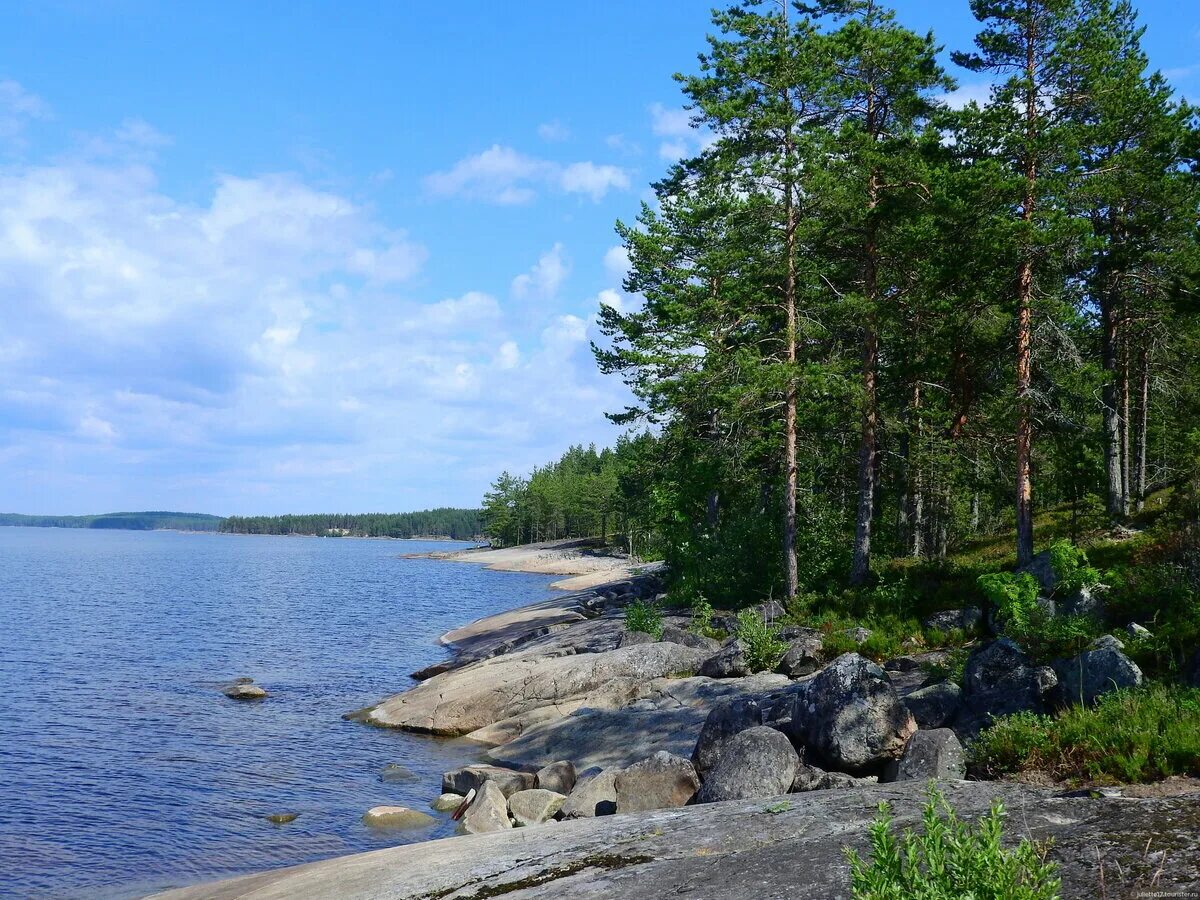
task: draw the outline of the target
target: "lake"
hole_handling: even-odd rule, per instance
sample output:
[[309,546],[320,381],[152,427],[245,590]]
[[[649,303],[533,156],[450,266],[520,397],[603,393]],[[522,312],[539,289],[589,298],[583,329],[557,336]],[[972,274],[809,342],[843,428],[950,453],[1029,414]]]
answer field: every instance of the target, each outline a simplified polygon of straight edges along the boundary
[[[0,535],[0,895],[26,897],[131,897],[171,886],[451,834],[455,827],[440,813],[436,827],[416,832],[371,830],[361,823],[362,812],[376,804],[400,804],[423,810],[440,791],[440,772],[477,757],[476,745],[395,732],[344,721],[340,716],[412,685],[408,673],[446,654],[434,644],[441,633],[477,617],[547,596],[553,577],[488,571],[475,565],[398,558],[400,554],[460,545],[426,542],[9,527]],[[237,676],[251,676],[271,693],[266,701],[245,703],[224,698],[218,685]],[[409,767],[417,778],[409,783],[382,783],[379,772],[390,762]],[[294,822],[280,827],[263,818],[283,811],[300,813]]]

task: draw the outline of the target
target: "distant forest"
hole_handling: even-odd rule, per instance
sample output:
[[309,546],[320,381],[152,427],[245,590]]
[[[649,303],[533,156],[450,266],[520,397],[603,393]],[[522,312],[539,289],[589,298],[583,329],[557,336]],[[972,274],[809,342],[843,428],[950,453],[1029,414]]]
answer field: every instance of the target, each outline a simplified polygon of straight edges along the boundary
[[158,511],[122,512],[95,515],[73,516],[40,516],[16,514],[0,514],[0,526],[54,527],[71,528],[145,530],[168,529],[195,531],[217,531],[223,520],[220,516],[204,514]]
[[422,537],[444,537],[457,540],[473,540],[483,533],[481,509],[438,508],[430,510],[402,513],[284,515],[280,516],[231,516],[221,521],[219,530],[225,533],[409,538]]

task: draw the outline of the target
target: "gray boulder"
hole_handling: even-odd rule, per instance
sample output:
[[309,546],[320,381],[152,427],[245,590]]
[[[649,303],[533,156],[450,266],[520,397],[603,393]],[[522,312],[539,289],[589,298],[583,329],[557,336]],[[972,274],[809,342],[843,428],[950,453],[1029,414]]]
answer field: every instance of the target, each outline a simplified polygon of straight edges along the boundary
[[241,701],[265,699],[268,695],[267,691],[260,686],[251,683],[247,680],[239,680],[223,688],[222,693],[228,698]]
[[530,826],[544,823],[557,815],[567,798],[562,794],[554,791],[542,789],[518,791],[508,798],[508,811],[513,821],[520,826]]
[[1097,619],[1104,619],[1105,607],[1102,594],[1103,586],[1098,585],[1090,588],[1082,587],[1055,598],[1056,611],[1058,615],[1079,615],[1090,616]]
[[785,607],[777,601],[770,600],[751,607],[765,622],[775,622],[785,617],[787,613]]
[[831,768],[853,774],[864,774],[901,755],[908,739],[917,727],[913,717],[898,697],[886,674],[879,666],[855,653],[845,653],[820,672],[795,696],[788,736],[812,752],[817,761]]
[[719,704],[712,709],[705,720],[691,757],[693,766],[702,777],[707,777],[708,772],[716,767],[730,742],[738,733],[762,724],[762,709],[758,700],[748,697],[739,697]]
[[913,715],[918,726],[923,729],[935,729],[951,723],[962,706],[962,690],[956,683],[942,682],[916,690],[904,698],[905,704]]
[[565,795],[570,794],[576,783],[577,777],[575,766],[570,761],[558,761],[541,768],[536,774],[536,782],[538,787]]
[[765,798],[787,793],[791,788],[801,759],[786,736],[772,727],[756,726],[740,732],[730,739],[716,767],[707,773],[695,800],[700,803],[740,799]]
[[468,833],[476,834],[506,830],[512,827],[508,813],[507,799],[495,781],[485,781],[478,789],[474,798],[461,819],[461,828]]
[[829,772],[808,763],[802,762],[797,769],[790,791],[793,793],[850,788],[874,783],[878,780],[874,776],[863,778],[859,778],[839,772]]
[[910,739],[900,759],[887,763],[881,780],[891,782],[916,779],[929,780],[961,779],[965,777],[966,766],[963,748],[953,730],[946,728],[919,730]]
[[925,629],[946,632],[956,629],[968,632],[976,629],[982,620],[982,611],[977,607],[965,607],[956,609],[945,610],[934,613],[922,620],[922,625]]
[[656,638],[650,634],[639,631],[626,631],[620,635],[618,642],[618,648],[622,648],[644,644],[656,643]]
[[602,770],[594,768],[580,773],[578,781],[561,808],[561,813],[564,818],[589,818],[614,814],[616,810],[616,794],[615,779],[620,770],[616,768]]
[[714,653],[721,649],[721,643],[713,639],[697,634],[679,626],[668,624],[663,626],[662,635],[662,641],[703,650]]
[[705,677],[720,678],[744,677],[752,674],[747,654],[748,649],[745,643],[740,639],[735,638],[730,640],[716,653],[703,662],[698,673]]
[[463,803],[464,797],[455,793],[447,792],[440,795],[430,803],[431,808],[441,812],[451,812],[457,809]]
[[1054,592],[1058,579],[1052,567],[1049,551],[1042,551],[1034,556],[1030,562],[1016,570],[1017,574],[1030,573],[1037,579],[1042,592],[1049,594]]
[[393,763],[385,766],[380,775],[380,780],[385,783],[406,783],[419,780],[418,776],[406,767],[398,764]]
[[1143,677],[1140,668],[1121,652],[1124,648],[1120,641],[1111,635],[1104,635],[1093,642],[1090,648],[1069,660],[1055,661],[1054,670],[1058,680],[1057,701],[1062,705],[1079,704],[1092,705],[1103,694],[1116,689],[1136,686],[1142,683]]
[[1045,712],[1047,696],[1057,684],[1057,677],[1052,669],[1035,665],[1017,645],[1007,638],[1001,638],[974,649],[968,658],[963,678],[963,707],[955,723],[956,730],[971,737],[996,717],[1026,710]]
[[814,631],[792,639],[777,669],[781,673],[786,675],[790,678],[796,678],[813,673],[821,664],[821,656],[823,648],[823,641],[819,632]]
[[1152,637],[1152,633],[1143,626],[1135,622],[1132,622],[1127,625],[1125,630],[1130,637],[1136,639],[1142,639]]
[[443,793],[454,793],[465,795],[472,789],[479,790],[485,782],[494,783],[506,797],[518,791],[536,788],[536,776],[530,773],[517,771],[489,765],[470,765],[443,773],[442,788]]
[[700,786],[700,781],[690,761],[665,752],[660,752],[649,758],[620,771],[615,778],[616,812],[623,813],[684,806],[693,798]]

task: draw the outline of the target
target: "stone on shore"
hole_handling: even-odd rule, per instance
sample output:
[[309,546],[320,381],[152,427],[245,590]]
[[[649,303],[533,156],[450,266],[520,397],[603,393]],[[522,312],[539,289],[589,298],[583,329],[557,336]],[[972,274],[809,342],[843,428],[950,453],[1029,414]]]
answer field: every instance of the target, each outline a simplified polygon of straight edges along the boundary
[[705,719],[691,756],[693,765],[702,778],[718,765],[726,748],[735,736],[744,730],[761,725],[763,720],[763,712],[759,701],[752,697],[738,697],[719,704],[713,708]]
[[268,695],[267,691],[260,686],[254,684],[247,680],[239,679],[221,690],[227,698],[243,701],[265,699]]
[[465,796],[471,789],[480,790],[483,784],[489,782],[495,784],[505,797],[519,791],[536,787],[536,775],[495,766],[475,764],[462,767],[444,773],[442,780],[442,793],[455,793]]
[[721,649],[720,641],[689,631],[682,627],[666,623],[663,627],[661,640],[714,653]]
[[842,655],[820,672],[797,693],[793,702],[792,721],[788,728],[789,737],[812,752],[817,761],[830,768],[853,774],[864,774],[901,755],[905,745],[917,726],[911,714],[900,700],[886,674],[879,666],[854,652]]
[[370,723],[447,736],[462,735],[532,710],[586,697],[591,705],[621,706],[643,695],[647,684],[654,678],[696,671],[708,656],[707,652],[675,644],[658,642],[597,653],[578,653],[548,658],[531,650],[492,658],[438,675],[360,714]]
[[622,770],[615,776],[616,809],[618,813],[637,812],[656,809],[685,806],[693,797],[701,785],[690,760],[664,752],[658,752],[651,757]]
[[696,797],[698,803],[771,797],[786,793],[791,789],[801,760],[787,737],[778,730],[763,726],[755,726],[739,732],[728,741],[716,766],[705,775],[703,783]]
[[510,816],[517,826],[528,826],[541,824],[553,818],[559,811],[567,799],[563,794],[550,790],[538,788],[516,792],[508,798],[508,808]]
[[966,766],[963,748],[955,733],[949,727],[927,730],[918,730],[910,739],[900,759],[887,764],[881,781],[893,782],[916,779],[929,780],[961,779],[965,777]]
[[917,690],[907,695],[903,700],[920,728],[940,728],[950,723],[957,714],[962,704],[962,690],[958,685],[950,682],[941,682]]
[[1061,705],[1079,704],[1092,705],[1105,693],[1118,689],[1141,685],[1143,678],[1140,668],[1123,653],[1124,645],[1112,635],[1104,635],[1094,641],[1089,649],[1068,660],[1055,661],[1054,670],[1058,680],[1057,700]]
[[576,784],[577,778],[576,767],[569,761],[557,761],[538,770],[536,774],[537,787],[566,795],[570,794]]
[[611,815],[616,812],[616,796],[615,779],[620,770],[616,768],[601,770],[593,768],[580,773],[578,781],[561,808],[561,812],[564,818],[588,818]]
[[430,803],[431,808],[440,812],[454,812],[463,801],[463,796],[455,793],[447,792],[441,794]]
[[654,643],[656,642],[656,638],[652,635],[648,633],[639,631],[630,631],[626,630],[621,636],[618,641],[618,648]]
[[437,820],[426,813],[403,806],[377,806],[368,810],[363,816],[363,822],[370,827],[385,828],[402,828],[407,829],[428,827],[436,824]]
[[859,778],[840,772],[830,772],[802,761],[798,767],[790,791],[794,793],[801,793],[858,787],[867,784],[875,783],[877,779],[873,777]]
[[512,827],[508,813],[507,798],[495,781],[488,780],[483,782],[479,787],[474,798],[461,819],[461,828],[468,833],[476,834],[506,830]]
[[741,639],[735,638],[730,640],[717,652],[704,661],[699,670],[700,675],[713,678],[727,678],[744,677],[751,674],[751,668],[749,663],[747,646]]

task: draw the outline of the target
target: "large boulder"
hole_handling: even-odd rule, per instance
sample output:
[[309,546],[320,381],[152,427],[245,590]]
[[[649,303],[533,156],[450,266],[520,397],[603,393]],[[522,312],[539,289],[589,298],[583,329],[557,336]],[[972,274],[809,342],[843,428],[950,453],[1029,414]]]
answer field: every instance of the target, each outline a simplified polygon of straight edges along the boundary
[[520,826],[528,826],[540,824],[554,818],[568,798],[559,792],[543,789],[518,791],[508,798],[508,810],[513,821]]
[[1057,677],[1051,668],[1035,665],[1017,645],[1007,638],[1001,638],[976,648],[968,657],[963,677],[963,707],[954,725],[961,734],[974,735],[994,718],[1026,710],[1045,712],[1047,695],[1056,687]]
[[569,761],[557,761],[538,770],[536,774],[537,787],[566,795],[570,793],[576,784],[577,778],[576,767]]
[[485,781],[477,790],[474,798],[461,819],[461,828],[468,833],[476,834],[506,830],[512,827],[509,817],[507,799],[495,781]]
[[864,774],[879,768],[886,761],[900,756],[908,739],[917,727],[912,716],[897,695],[884,671],[876,664],[855,653],[845,653],[812,678],[795,697],[788,732],[793,741],[809,749],[817,761],[828,767],[852,774]]
[[618,640],[618,648],[622,648],[644,644],[648,644],[656,642],[656,638],[649,633],[638,631],[625,631]]
[[664,624],[662,632],[661,640],[715,653],[721,649],[721,644],[714,639],[697,634],[682,627],[670,624]]
[[943,610],[932,614],[922,619],[922,625],[924,629],[945,632],[957,629],[967,632],[974,631],[979,625],[982,620],[982,611],[977,607],[966,607],[957,609]]
[[1116,637],[1105,635],[1093,642],[1090,648],[1069,660],[1055,661],[1054,670],[1058,680],[1057,700],[1062,705],[1079,704],[1092,705],[1103,694],[1116,689],[1136,686],[1142,683],[1143,677],[1140,668],[1122,653],[1124,646]]
[[554,708],[585,697],[590,706],[620,707],[643,695],[651,679],[696,671],[710,655],[705,651],[676,644],[659,642],[596,653],[573,653],[549,658],[534,650],[499,656],[438,675],[358,715],[370,723],[447,736],[463,735],[492,724],[543,707]]
[[561,808],[561,813],[564,818],[589,818],[614,814],[616,810],[616,793],[615,780],[620,768],[603,769],[593,768],[580,773],[578,781]]
[[536,775],[495,766],[475,764],[444,772],[442,780],[442,793],[454,793],[465,795],[472,789],[479,790],[485,782],[493,782],[506,797],[518,791],[531,789],[537,786]]
[[712,709],[705,720],[691,757],[693,765],[701,777],[707,777],[708,772],[716,767],[732,739],[741,732],[762,724],[762,708],[758,700],[751,697],[738,697],[719,704]]
[[699,670],[699,675],[715,678],[725,678],[744,677],[753,673],[748,658],[748,648],[741,639],[735,638],[730,640],[717,652],[704,661]]
[[918,726],[923,729],[936,729],[948,724],[954,719],[962,705],[962,690],[958,685],[950,682],[941,682],[913,691],[904,698],[904,702],[912,714]]
[[887,763],[881,780],[890,782],[916,779],[929,780],[961,779],[965,777],[966,766],[963,748],[954,731],[945,727],[928,730],[919,730],[911,737],[900,759]]
[[778,730],[763,726],[755,726],[739,732],[729,740],[716,766],[706,774],[695,800],[700,803],[740,799],[765,798],[787,793],[793,784],[800,759],[788,738]]
[[615,776],[616,809],[617,813],[636,812],[664,808],[684,806],[694,797],[701,784],[690,760],[664,752],[660,752],[619,772]]
[[818,669],[822,660],[823,641],[819,632],[813,631],[791,639],[777,670],[791,678],[797,678],[810,674]]

